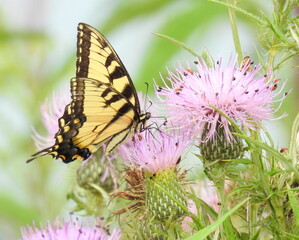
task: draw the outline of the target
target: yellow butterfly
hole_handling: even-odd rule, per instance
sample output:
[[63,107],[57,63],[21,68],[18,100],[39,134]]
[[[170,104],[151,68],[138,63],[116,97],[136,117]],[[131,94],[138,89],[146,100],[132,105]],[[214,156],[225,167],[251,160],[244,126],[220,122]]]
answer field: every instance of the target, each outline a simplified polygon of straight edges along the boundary
[[59,126],[59,130],[55,136],[55,144],[32,155],[32,159],[26,160],[29,162],[41,156],[50,155],[55,158],[61,158],[63,162],[68,163],[77,159],[85,160],[103,144],[107,142],[106,153],[107,155],[130,135],[144,129],[145,122],[150,118],[150,112],[141,113],[139,100],[133,83],[126,69],[115,51],[105,37],[94,28],[84,23],[78,23],[77,48],[76,77],[71,79],[71,91],[72,99],[71,103],[66,106],[63,116],[58,120]]

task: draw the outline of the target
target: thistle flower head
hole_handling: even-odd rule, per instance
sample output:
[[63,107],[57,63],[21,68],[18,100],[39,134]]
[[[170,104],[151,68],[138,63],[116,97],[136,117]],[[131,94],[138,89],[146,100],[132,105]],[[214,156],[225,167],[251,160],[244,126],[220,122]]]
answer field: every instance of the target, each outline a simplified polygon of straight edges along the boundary
[[[243,62],[242,67],[238,67],[236,61],[231,61],[226,65],[223,64],[221,58],[214,67],[209,67],[202,59],[194,62],[197,69],[193,71],[180,66],[176,69],[176,73],[169,72],[169,77],[167,78],[172,86],[157,87],[157,94],[161,103],[165,105],[169,112],[170,118],[176,126],[182,126],[186,129],[191,129],[194,136],[200,137],[203,129],[208,129],[203,139],[199,137],[200,141],[206,141],[217,135],[217,128],[224,128],[224,132],[227,140],[231,141],[233,138],[228,120],[212,107],[213,105],[232,119],[241,124],[242,127],[255,128],[255,124],[259,123],[263,120],[271,120],[273,112],[278,111],[273,107],[274,99],[281,91],[276,92],[274,91],[277,87],[277,82],[271,72],[263,76],[257,74],[262,69],[260,65],[252,67],[250,61]],[[283,101],[284,97],[278,101]]]
[[[122,147],[126,149],[119,148],[124,158],[131,164],[131,168],[126,170],[125,178],[128,184],[128,190],[124,192],[118,192],[112,195],[135,201],[135,203],[127,208],[133,211],[140,209],[144,211],[150,219],[157,221],[154,225],[165,221],[179,219],[184,213],[180,206],[186,204],[186,196],[182,184],[186,173],[180,173],[176,167],[184,150],[190,141],[184,134],[178,134],[174,131],[165,133],[159,132],[154,135],[149,131],[145,131],[137,134]],[[124,213],[123,209],[117,213]],[[170,194],[176,201],[169,197]]]
[[59,223],[59,219],[57,219],[54,224],[48,223],[45,229],[40,229],[35,226],[21,229],[22,236],[22,240],[33,240],[38,239],[51,240],[55,239],[56,240],[71,240],[75,239],[86,240],[116,240],[120,239],[120,232],[115,230],[112,231],[112,233],[107,232],[104,228],[94,227],[89,226],[85,227],[79,224],[77,220],[72,220],[69,222],[61,221],[63,222]]
[[151,173],[155,173],[169,168],[175,168],[184,150],[188,145],[190,141],[187,136],[182,134],[178,134],[175,132],[170,132],[164,133],[160,132],[154,135],[148,131],[144,131],[144,132],[137,134],[124,145],[122,150],[120,149],[124,158],[131,163],[139,166],[143,169]]

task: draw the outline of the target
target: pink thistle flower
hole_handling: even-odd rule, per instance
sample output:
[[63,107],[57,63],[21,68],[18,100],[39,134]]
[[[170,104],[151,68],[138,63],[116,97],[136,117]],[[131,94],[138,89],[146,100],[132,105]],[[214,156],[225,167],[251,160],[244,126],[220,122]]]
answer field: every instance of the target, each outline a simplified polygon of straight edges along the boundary
[[[185,216],[183,220],[181,225],[184,231],[184,232],[188,232],[192,230],[192,228],[190,226],[193,222],[192,218],[188,215],[186,216]],[[196,207],[196,203],[195,205],[194,201],[189,200],[188,203],[188,211],[192,214],[196,216],[198,216],[198,212]]]
[[[133,211],[145,211],[147,215],[147,219],[154,219],[158,222],[173,221],[182,217],[184,213],[181,206],[186,204],[186,199],[185,192],[182,186],[185,176],[185,172],[179,173],[177,166],[180,161],[182,153],[189,144],[190,141],[187,135],[179,134],[174,131],[163,133],[160,129],[154,134],[149,130],[136,134],[123,146],[119,150],[123,157],[131,166],[126,171],[125,178],[128,184],[128,189],[125,191],[118,191],[112,195],[116,196],[134,201],[134,204],[127,207]],[[166,189],[173,197],[177,201],[173,201],[162,189]],[[120,214],[128,210],[122,209],[116,212]],[[146,211],[142,206],[145,206]]]
[[33,128],[33,138],[36,146],[38,150],[42,150],[55,144],[55,134],[59,131],[58,119],[63,115],[66,105],[71,101],[70,92],[67,88],[63,88],[56,93],[53,93],[51,99],[46,101],[40,105],[40,110],[43,124],[48,134],[44,136],[40,134]]
[[196,188],[200,191],[198,193],[200,198],[207,204],[211,207],[217,212],[219,211],[219,206],[218,204],[219,202],[216,187],[214,187],[212,182],[208,180],[203,180],[205,181],[200,182],[198,187]]
[[281,92],[284,86],[277,92],[273,91],[278,87],[275,79],[271,72],[263,76],[257,75],[261,68],[260,64],[251,69],[251,62],[248,61],[240,67],[237,66],[237,62],[232,60],[225,66],[220,58],[215,67],[208,67],[202,58],[201,59],[194,62],[196,66],[196,72],[179,66],[176,70],[176,74],[169,71],[169,76],[167,78],[172,86],[168,87],[165,82],[165,87],[157,87],[157,95],[163,105],[164,104],[169,112],[170,118],[176,126],[182,126],[188,130],[192,129],[193,135],[198,137],[202,135],[202,131],[205,127],[209,130],[203,137],[202,141],[206,141],[216,136],[217,128],[222,127],[227,140],[231,142],[232,136],[228,120],[210,106],[213,105],[234,120],[240,123],[242,127],[246,127],[252,129],[263,120],[271,120],[273,115],[278,109],[273,108],[273,103],[277,101],[281,103],[286,96],[286,94],[280,99],[274,100]]
[[[201,181],[196,184],[192,184],[192,186],[196,195],[196,198],[199,198],[203,200],[203,201],[217,212],[219,212],[219,207],[218,203],[219,203],[216,187],[214,187],[212,182],[206,179]],[[189,232],[193,229],[189,226],[192,225],[193,220],[192,219],[188,214],[187,216],[185,216],[183,221],[182,223],[182,227],[185,232]],[[194,201],[189,199],[188,204],[188,209],[190,213],[196,216],[198,216],[198,210]],[[213,222],[211,218],[211,222]]]
[[176,131],[164,133],[160,132],[154,135],[148,131],[144,131],[144,132],[137,134],[124,145],[119,149],[121,155],[124,159],[132,164],[137,165],[151,173],[155,173],[161,171],[171,168],[175,168],[180,159],[183,152],[189,144],[190,140],[187,135],[179,134]]
[[22,236],[22,240],[34,240],[38,239],[53,240],[72,240],[76,239],[85,240],[116,240],[120,239],[120,231],[114,230],[110,233],[106,230],[102,228],[98,227],[93,227],[89,226],[85,227],[79,224],[77,220],[72,220],[69,222],[61,221],[63,222],[59,223],[59,219],[57,219],[54,224],[48,223],[45,229],[40,229],[35,226],[21,229]]

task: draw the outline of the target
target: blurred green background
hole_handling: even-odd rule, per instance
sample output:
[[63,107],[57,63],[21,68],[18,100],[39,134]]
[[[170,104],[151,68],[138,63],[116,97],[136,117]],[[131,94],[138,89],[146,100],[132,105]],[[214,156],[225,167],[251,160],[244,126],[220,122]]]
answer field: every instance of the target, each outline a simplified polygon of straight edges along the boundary
[[[87,1],[71,0],[2,0],[0,7],[0,163],[0,239],[20,239],[20,227],[36,221],[37,223],[55,219],[56,216],[64,216],[71,210],[71,203],[66,202],[66,194],[70,187],[69,183],[74,177],[74,167],[45,158],[26,165],[25,160],[36,151],[31,135],[33,125],[40,133],[45,133],[41,123],[39,107],[44,100],[50,97],[52,92],[69,83],[70,78],[75,75],[75,65],[77,24],[84,21],[100,30],[109,40],[127,68],[138,91],[144,91],[146,81],[150,84],[150,91],[153,92],[153,79],[160,80],[159,74],[165,74],[167,66],[171,71],[178,64],[184,65],[195,60],[192,55],[171,43],[152,34],[159,33],[170,36],[185,43],[199,54],[206,48],[214,58],[222,57],[227,58],[235,51],[230,28],[228,13],[225,7],[203,0],[183,0],[179,1],[163,0],[91,0]],[[277,116],[284,112],[289,113],[286,118],[266,124],[272,135],[278,148],[287,146],[292,122],[298,110],[298,88],[295,84],[296,72],[294,68],[295,62],[291,62],[278,72],[278,77],[284,80],[288,79],[286,90],[293,88],[291,95],[287,98]],[[238,24],[244,56],[249,55],[257,62],[256,49],[262,49],[256,40],[257,26],[254,21],[238,13]],[[259,15],[261,10],[265,15],[271,15],[272,1],[247,0],[240,3],[242,7]]]

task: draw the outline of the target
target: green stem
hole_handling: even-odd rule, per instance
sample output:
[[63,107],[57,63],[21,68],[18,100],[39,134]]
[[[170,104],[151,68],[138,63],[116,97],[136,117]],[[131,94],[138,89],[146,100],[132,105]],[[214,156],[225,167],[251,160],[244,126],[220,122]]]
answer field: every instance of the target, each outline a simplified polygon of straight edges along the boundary
[[274,66],[274,62],[275,58],[276,55],[275,50],[271,50],[269,51],[268,60],[268,67],[267,71],[269,71],[273,70]]
[[[265,193],[265,196],[269,196],[269,204],[273,206],[272,210],[277,222],[278,233],[286,232],[286,227],[284,219],[284,207],[280,202],[279,196],[273,195],[271,194],[272,190],[271,184],[271,180],[265,168],[267,164],[263,164],[261,156],[262,156],[261,149],[257,148],[251,150],[251,158],[253,163],[250,172],[251,177],[253,181],[259,181],[262,188]],[[257,225],[258,227],[258,210],[260,206],[256,201],[253,196],[248,204],[250,204],[248,209],[250,236],[251,239],[255,235],[258,230]],[[258,131],[250,131],[252,137],[256,140],[260,141],[260,135]],[[271,166],[271,162],[267,165]]]
[[290,143],[290,150],[289,150],[292,161],[292,164],[295,168],[297,164],[297,150],[298,152],[296,140],[299,129],[299,113],[298,113],[293,123],[291,136]]
[[[227,211],[226,204],[227,200],[226,202],[225,184],[225,174],[221,174],[217,180],[218,196],[220,204],[218,219],[222,217],[226,212]],[[220,232],[221,238],[222,239],[226,239],[225,234],[224,228],[222,224],[221,226]]]
[[[238,54],[238,61],[241,62],[243,58],[242,53],[241,45],[239,36],[238,31],[236,18],[235,11],[233,8],[228,8],[229,15],[231,24],[232,33],[235,46],[236,53]],[[235,1],[233,0],[227,0],[228,3],[231,4],[235,5]]]
[[[226,163],[221,161],[218,161],[214,166],[213,168],[205,168],[205,172],[208,178],[213,182],[217,189],[218,200],[220,204],[218,215],[218,219],[219,219],[226,214],[227,210],[227,205],[225,189],[225,178],[226,174],[225,173]],[[220,225],[219,231],[220,235],[220,239],[227,239],[227,237],[225,233],[224,224],[224,223]]]
[[198,54],[193,50],[185,44],[184,43],[177,40],[173,38],[162,34],[155,33],[153,34],[159,37],[163,38],[169,41],[186,50],[194,56],[198,58],[200,58],[200,55]]
[[[275,209],[276,218],[278,230],[277,232],[283,236],[286,231],[287,233],[287,230],[285,218],[285,212],[284,205],[282,205],[281,200],[279,196],[274,196],[274,198],[272,202],[275,207],[274,209]],[[280,235],[279,237],[281,237]],[[286,237],[285,239],[287,239]]]
[[[249,218],[249,231],[250,237],[251,239],[254,235],[257,229],[256,228],[257,221],[258,207],[256,203],[255,203],[253,199],[250,199],[249,204],[248,212]],[[259,173],[262,169],[262,165],[260,161],[260,151],[257,149],[252,149],[251,154],[251,158],[253,163],[251,167],[251,171],[250,175],[252,176],[253,181],[255,181],[261,178],[259,177],[264,175]],[[251,135],[255,140],[259,140],[259,135],[257,131],[251,131]],[[262,182],[264,182],[263,179]]]
[[248,209],[249,221],[249,229],[250,239],[254,236],[257,230],[256,227],[257,219],[258,205],[255,203],[251,201],[250,200]]

